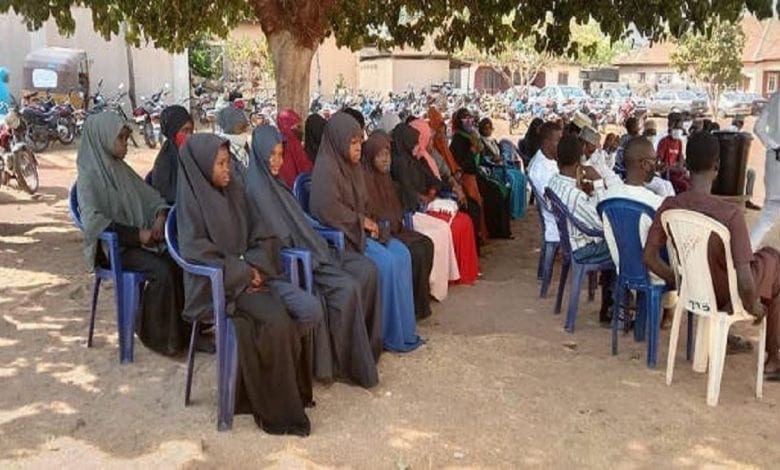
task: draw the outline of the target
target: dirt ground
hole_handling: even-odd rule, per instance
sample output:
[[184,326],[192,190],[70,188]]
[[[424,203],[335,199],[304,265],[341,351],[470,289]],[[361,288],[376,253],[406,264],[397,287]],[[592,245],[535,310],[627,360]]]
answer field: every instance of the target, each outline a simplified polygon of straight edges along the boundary
[[[534,210],[514,225],[515,240],[492,242],[482,260],[483,279],[474,287],[453,287],[449,296],[419,328],[428,344],[409,355],[384,354],[380,362],[381,384],[371,391],[339,384],[315,387],[316,408],[308,412],[314,426],[310,438],[272,437],[258,430],[250,416],[237,416],[231,433],[216,432],[216,393],[214,357],[198,354],[191,407],[183,407],[185,363],[152,354],[136,340],[135,363],[119,366],[112,291],[106,287],[101,293],[94,348],[85,348],[91,284],[81,259],[81,237],[67,213],[67,190],[75,178],[75,151],[56,149],[42,155],[40,195],[32,198],[12,188],[0,188],[0,468],[6,468],[323,468],[648,468],[671,467],[708,468],[776,468],[780,458],[780,422],[777,418],[780,385],[766,383],[763,402],[754,399],[755,354],[728,356],[718,408],[706,407],[706,377],[695,373],[679,354],[674,383],[668,388],[664,381],[668,336],[663,333],[658,370],[645,368],[645,345],[621,336],[620,355],[610,356],[608,332],[597,324],[598,303],[581,302],[576,332],[571,336],[562,330],[562,317],[552,314],[554,299],[539,299],[536,274],[539,240],[538,219]],[[151,165],[153,152],[132,150],[128,159],[143,175]],[[756,143],[750,165],[760,168],[764,159]],[[756,329],[741,325],[737,332],[754,339]],[[780,237],[774,232],[771,243],[779,245]]]

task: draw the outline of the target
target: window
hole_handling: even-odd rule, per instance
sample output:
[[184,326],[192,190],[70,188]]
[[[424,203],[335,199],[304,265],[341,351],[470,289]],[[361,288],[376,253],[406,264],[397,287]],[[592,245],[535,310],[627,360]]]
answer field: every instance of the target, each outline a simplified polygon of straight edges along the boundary
[[453,88],[461,88],[461,69],[457,68],[453,68],[455,69],[450,69],[450,81],[453,85],[452,84]]
[[557,84],[560,85],[568,85],[569,80],[568,77],[569,76],[568,72],[558,72],[558,79]]
[[638,75],[638,82],[641,83],[646,83],[646,73],[644,72],[640,72]]
[[768,77],[767,88],[767,92],[771,94],[778,90],[778,75],[776,74],[769,74]]
[[672,80],[672,74],[670,73],[658,73],[657,76],[657,83],[660,84],[670,84]]

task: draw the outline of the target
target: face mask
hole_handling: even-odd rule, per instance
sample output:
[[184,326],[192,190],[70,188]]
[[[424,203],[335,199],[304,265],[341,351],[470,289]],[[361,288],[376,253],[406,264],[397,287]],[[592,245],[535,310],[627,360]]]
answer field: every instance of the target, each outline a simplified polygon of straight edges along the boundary
[[682,129],[673,129],[672,132],[672,136],[673,138],[678,140],[682,139],[683,135],[683,133]]
[[246,145],[248,138],[249,137],[245,134],[240,134],[242,135],[231,135],[230,138],[231,142],[232,142],[243,149]]
[[189,136],[189,134],[182,132],[177,132],[175,136],[174,137],[174,141],[177,148],[181,149],[181,148],[186,141]]

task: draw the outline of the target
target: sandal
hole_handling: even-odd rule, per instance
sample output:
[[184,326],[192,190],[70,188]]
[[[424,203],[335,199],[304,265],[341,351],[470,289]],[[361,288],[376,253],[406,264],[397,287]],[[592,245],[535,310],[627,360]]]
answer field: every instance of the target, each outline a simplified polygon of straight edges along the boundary
[[753,346],[750,341],[738,336],[734,335],[729,335],[727,339],[727,354],[749,353],[753,351]]

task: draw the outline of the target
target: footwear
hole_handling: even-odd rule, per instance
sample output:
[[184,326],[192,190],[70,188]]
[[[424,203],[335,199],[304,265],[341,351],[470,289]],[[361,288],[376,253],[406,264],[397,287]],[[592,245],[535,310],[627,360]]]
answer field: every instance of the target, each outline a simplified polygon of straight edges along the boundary
[[748,353],[752,352],[753,346],[750,341],[735,335],[729,335],[727,339],[727,354],[731,354]]
[[748,200],[745,204],[746,209],[758,211],[762,210],[762,207],[755,204],[752,201]]

